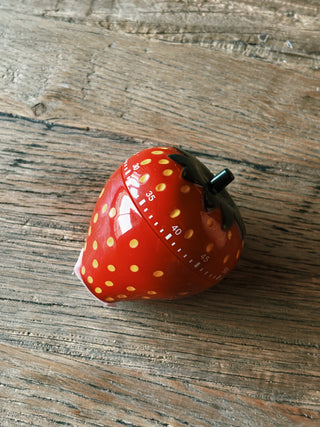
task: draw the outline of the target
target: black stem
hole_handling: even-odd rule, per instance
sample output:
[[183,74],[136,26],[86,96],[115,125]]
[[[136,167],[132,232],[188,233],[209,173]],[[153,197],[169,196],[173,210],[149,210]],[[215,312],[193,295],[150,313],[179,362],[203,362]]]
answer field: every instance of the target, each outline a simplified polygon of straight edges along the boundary
[[234,176],[230,170],[226,168],[221,171],[210,180],[209,185],[209,189],[214,191],[218,193],[224,189],[228,184],[234,180]]

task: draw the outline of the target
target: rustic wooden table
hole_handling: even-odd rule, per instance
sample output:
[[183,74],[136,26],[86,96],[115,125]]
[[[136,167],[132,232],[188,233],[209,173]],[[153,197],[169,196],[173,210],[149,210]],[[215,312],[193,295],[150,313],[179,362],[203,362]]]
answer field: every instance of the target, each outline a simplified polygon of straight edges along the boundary
[[[1,426],[253,426],[320,426],[320,409],[319,192],[320,188],[319,111],[320,102],[319,3],[313,0],[148,1],[64,0],[0,1],[0,89],[1,317]],[[137,151],[160,143],[182,146],[198,156],[213,172],[228,166],[237,178],[229,188],[246,219],[247,235],[245,251],[238,267],[221,283],[196,297],[174,302],[127,302],[108,309],[95,300],[71,273],[82,246],[95,202],[107,178],[123,161]]]

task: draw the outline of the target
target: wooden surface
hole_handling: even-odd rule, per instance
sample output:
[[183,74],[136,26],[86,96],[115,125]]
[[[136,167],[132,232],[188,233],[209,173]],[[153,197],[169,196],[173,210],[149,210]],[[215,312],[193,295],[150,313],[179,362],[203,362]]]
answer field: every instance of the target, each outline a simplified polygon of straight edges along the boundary
[[[319,272],[320,209],[319,110],[320,103],[319,4],[314,0],[223,1],[123,1],[29,0],[14,2],[2,0],[0,6],[0,219],[1,319],[0,426],[253,426],[320,426],[320,309]],[[96,197],[112,172],[132,153],[159,143],[180,145],[198,156],[213,172],[228,166],[237,177],[229,190],[240,207],[247,226],[246,250],[237,268],[215,287],[191,299],[172,302],[127,302],[108,309],[92,298],[71,272],[84,241]]]

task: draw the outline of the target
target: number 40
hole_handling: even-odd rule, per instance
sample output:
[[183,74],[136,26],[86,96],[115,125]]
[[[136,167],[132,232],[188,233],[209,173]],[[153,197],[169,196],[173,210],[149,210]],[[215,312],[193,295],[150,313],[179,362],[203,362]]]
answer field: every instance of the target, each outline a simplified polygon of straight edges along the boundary
[[176,225],[175,225],[171,227],[173,228],[172,229],[176,236],[177,234],[177,236],[180,235],[182,233],[182,229],[180,228]]

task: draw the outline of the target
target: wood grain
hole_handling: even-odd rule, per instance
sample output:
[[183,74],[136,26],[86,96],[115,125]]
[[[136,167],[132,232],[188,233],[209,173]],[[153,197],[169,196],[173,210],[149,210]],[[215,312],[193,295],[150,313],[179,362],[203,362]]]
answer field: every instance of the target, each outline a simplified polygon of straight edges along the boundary
[[[183,2],[88,2],[27,0],[14,4],[4,1],[0,4],[0,206],[0,277],[1,318],[0,425],[141,426],[318,426],[320,422],[320,310],[319,251],[320,229],[319,211],[320,169],[319,118],[320,81],[317,69],[310,66],[310,58],[301,54],[301,65],[280,66],[241,54],[234,56],[222,50],[199,47],[200,41],[180,39],[178,44],[161,42],[155,30],[139,34],[131,16],[139,12],[155,28],[164,22],[163,39],[171,33],[169,7],[174,10],[183,34],[193,14],[197,25],[203,25],[223,3],[205,2],[194,4]],[[183,146],[201,159],[214,172],[228,166],[237,176],[229,191],[240,207],[247,226],[246,250],[238,267],[219,285],[193,298],[172,302],[148,302],[122,303],[108,309],[92,298],[71,272],[85,237],[94,204],[107,178],[129,155],[159,142]],[[270,0],[258,8],[256,1],[229,2],[231,17],[240,8],[248,11],[248,21],[254,22],[255,12],[284,14],[287,23],[289,9],[315,24],[318,10],[314,2]],[[306,44],[305,52],[313,50],[312,36]],[[232,37],[224,19],[220,25]],[[184,9],[190,18],[182,20]],[[209,39],[212,34],[204,27]]]
[[[255,155],[256,163],[261,155],[272,156],[274,161],[281,162],[283,157],[291,157],[294,162],[313,161],[314,136],[318,131],[318,113],[320,97],[319,74],[308,75],[247,59],[235,60],[223,54],[213,54],[209,51],[187,46],[168,46],[159,42],[147,41],[132,35],[121,35],[87,26],[45,20],[31,17],[27,20],[21,15],[1,13],[0,20],[5,36],[0,51],[1,56],[6,58],[8,49],[13,53],[0,66],[2,78],[0,82],[0,111],[67,125],[106,130],[137,137],[178,144],[192,144],[200,151],[205,151],[207,146],[214,146],[230,158],[234,156],[243,161],[250,160]],[[290,150],[291,144],[297,145],[304,144],[303,154]],[[247,150],[247,144],[258,146],[257,150]]]
[[319,5],[317,1],[309,0],[270,0],[262,2],[256,0],[214,1],[197,0],[192,2],[180,1],[162,1],[122,0],[113,1],[97,0],[83,0],[80,5],[76,0],[61,1],[51,0],[42,1],[26,0],[22,3],[3,0],[0,7],[5,10],[17,11],[29,16],[42,16],[48,19],[63,20],[68,22],[85,23],[117,32],[140,35],[147,39],[163,40],[167,43],[179,43],[194,45],[238,56],[244,56],[301,69],[319,70]]
[[[3,344],[0,349],[3,362],[2,380],[6,385],[4,397],[17,403],[10,409],[4,407],[2,412],[5,417],[4,426],[15,424],[28,424],[31,417],[34,426],[53,425],[70,425],[107,426],[130,425],[145,426],[152,425],[171,426],[199,425],[203,426],[222,425],[229,425],[232,420],[236,421],[244,409],[248,418],[247,426],[263,425],[267,427],[277,425],[317,425],[319,418],[316,412],[304,407],[296,409],[285,403],[270,402],[267,406],[260,400],[215,389],[214,384],[209,380],[203,381],[193,380],[192,386],[185,382],[178,381],[174,378],[165,378],[145,373],[138,373],[134,370],[85,361],[22,349],[17,351]],[[30,395],[27,390],[33,385],[34,392]],[[236,422],[232,425],[240,425]]]

